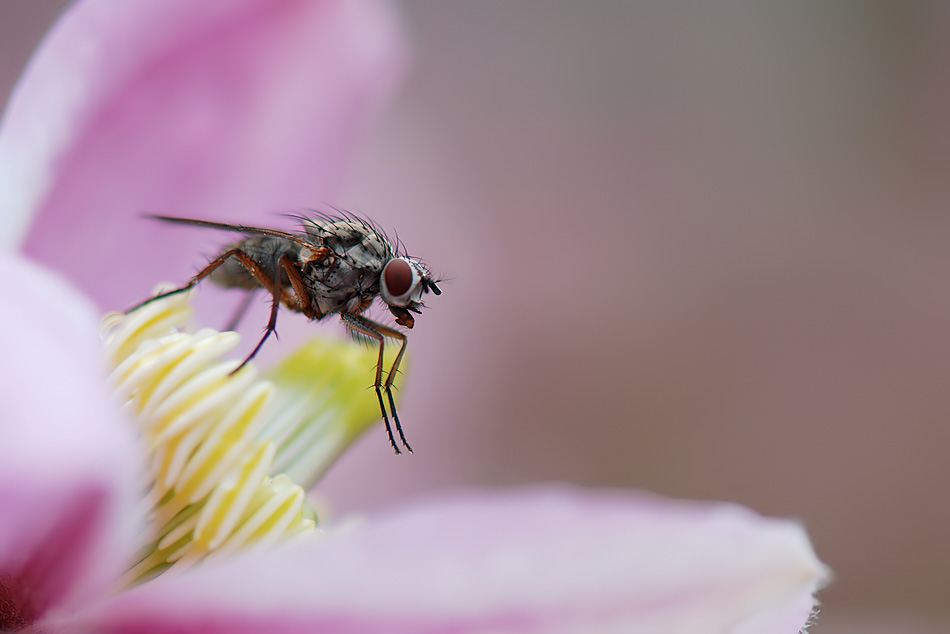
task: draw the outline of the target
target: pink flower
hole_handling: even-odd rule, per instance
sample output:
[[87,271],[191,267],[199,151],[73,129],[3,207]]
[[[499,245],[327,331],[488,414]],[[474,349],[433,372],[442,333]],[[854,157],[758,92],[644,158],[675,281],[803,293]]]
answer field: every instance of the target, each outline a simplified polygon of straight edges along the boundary
[[[148,414],[105,387],[109,361],[98,345],[97,309],[73,284],[110,308],[137,299],[143,284],[177,274],[162,267],[169,243],[194,253],[187,237],[165,240],[136,217],[138,211],[155,210],[233,219],[262,208],[297,207],[332,188],[356,124],[391,82],[400,44],[386,5],[373,2],[258,0],[115,2],[86,0],[70,9],[28,68],[0,127],[0,236],[11,247],[25,235],[25,253],[58,269],[75,284],[12,253],[0,253],[0,329],[4,334],[0,447],[0,629],[45,632],[309,632],[372,633],[507,632],[796,633],[812,608],[812,594],[826,575],[799,525],[765,518],[728,504],[675,502],[640,494],[585,491],[560,485],[512,491],[467,491],[402,509],[356,526],[329,527],[320,537],[302,519],[292,539],[226,556],[192,559],[193,566],[129,585],[126,571],[136,562],[146,519],[141,498],[158,460],[149,430],[132,433]],[[138,347],[146,361],[158,344],[151,340]],[[99,257],[95,245],[108,245],[109,257]],[[150,413],[169,403],[159,396]],[[215,491],[229,492],[224,475]]]
[[322,538],[291,542],[278,548],[201,563],[177,575],[168,574],[115,594],[115,583],[133,559],[138,512],[135,497],[143,455],[98,377],[105,363],[95,345],[96,317],[88,301],[50,273],[12,256],[0,259],[0,293],[23,300],[22,306],[6,304],[0,317],[5,331],[18,333],[7,346],[2,380],[8,408],[0,434],[5,453],[0,469],[0,630],[27,627],[50,632],[600,632],[797,632],[811,608],[811,594],[825,574],[801,529],[792,522],[765,519],[726,504],[673,502],[640,494],[586,491],[560,486],[502,492],[468,491],[409,507],[353,528],[328,529]]

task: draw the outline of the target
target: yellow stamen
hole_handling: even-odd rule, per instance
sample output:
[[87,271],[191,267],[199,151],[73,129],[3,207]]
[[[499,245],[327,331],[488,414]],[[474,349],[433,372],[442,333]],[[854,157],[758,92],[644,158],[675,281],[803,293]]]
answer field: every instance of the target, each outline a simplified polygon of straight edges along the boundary
[[106,320],[106,345],[115,366],[109,380],[141,425],[141,434],[151,456],[150,526],[153,536],[151,545],[141,553],[142,559],[126,573],[125,581],[130,584],[153,576],[171,567],[186,567],[219,550],[232,550],[240,546],[263,545],[305,532],[315,533],[315,521],[304,514],[304,490],[285,476],[268,476],[275,453],[274,443],[258,437],[270,413],[275,389],[271,382],[256,379],[257,371],[251,363],[232,375],[239,362],[220,358],[239,343],[239,335],[206,330],[193,334],[181,331],[191,312],[182,296],[174,296],[148,304],[127,317],[110,315]]
[[318,534],[315,515],[306,503],[301,483],[308,488],[326,471],[339,454],[380,417],[374,392],[366,388],[372,383],[377,351],[349,342],[318,338],[305,344],[261,380],[252,362],[236,371],[240,361],[226,357],[239,343],[238,334],[205,329],[192,334],[185,329],[192,312],[183,293],[152,302],[127,315],[113,314],[105,317],[103,338],[114,367],[109,380],[139,424],[139,431],[149,453],[148,530],[144,546],[122,581],[126,584],[137,583],[167,571],[184,569],[208,557],[224,556],[239,549],[263,548],[279,542]]

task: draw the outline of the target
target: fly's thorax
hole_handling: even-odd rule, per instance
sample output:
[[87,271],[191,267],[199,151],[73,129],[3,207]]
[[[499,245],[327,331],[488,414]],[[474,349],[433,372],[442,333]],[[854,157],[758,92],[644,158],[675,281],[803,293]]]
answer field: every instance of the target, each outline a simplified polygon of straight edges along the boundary
[[387,242],[384,236],[372,224],[356,219],[344,219],[330,220],[318,219],[309,221],[303,226],[307,236],[316,244],[325,245],[335,250],[346,250],[363,242],[368,239]]
[[311,301],[321,314],[344,312],[355,314],[362,312],[379,293],[380,276],[384,265],[392,258],[390,245],[373,234],[361,234],[359,239],[351,234],[347,240],[327,240],[320,245],[330,250],[328,254],[320,260],[305,263],[302,268],[304,282],[311,296]]

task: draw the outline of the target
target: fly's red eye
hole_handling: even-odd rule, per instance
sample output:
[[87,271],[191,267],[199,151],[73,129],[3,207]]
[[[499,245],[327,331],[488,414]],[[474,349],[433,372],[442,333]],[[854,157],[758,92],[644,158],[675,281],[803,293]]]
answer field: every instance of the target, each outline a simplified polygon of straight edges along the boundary
[[402,259],[397,258],[392,260],[386,265],[384,273],[384,281],[389,294],[394,297],[398,297],[403,295],[408,292],[412,284],[413,276],[409,263]]

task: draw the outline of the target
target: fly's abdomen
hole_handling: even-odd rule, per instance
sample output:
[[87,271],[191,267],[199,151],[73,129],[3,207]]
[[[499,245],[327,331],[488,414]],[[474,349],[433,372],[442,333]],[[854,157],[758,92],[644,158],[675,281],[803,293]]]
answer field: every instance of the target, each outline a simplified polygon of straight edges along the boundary
[[[252,236],[228,246],[228,250],[239,250],[248,256],[265,274],[271,280],[276,279],[280,268],[278,262],[279,258],[285,254],[296,260],[299,247],[290,241],[270,236]],[[236,257],[232,256],[210,274],[211,281],[220,287],[229,288],[253,289],[262,286]],[[287,288],[290,284],[286,274],[282,273],[280,277],[281,285]]]

